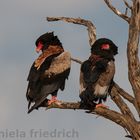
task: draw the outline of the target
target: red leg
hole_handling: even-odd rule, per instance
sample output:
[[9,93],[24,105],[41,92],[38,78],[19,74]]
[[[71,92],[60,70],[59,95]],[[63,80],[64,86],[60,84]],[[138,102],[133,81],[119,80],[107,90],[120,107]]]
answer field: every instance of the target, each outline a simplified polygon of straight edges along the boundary
[[101,103],[99,104],[97,104],[95,108],[101,107],[108,108],[109,108],[109,107]]
[[51,104],[58,101],[57,98],[57,96],[52,96],[51,100],[48,101],[48,105],[52,105]]

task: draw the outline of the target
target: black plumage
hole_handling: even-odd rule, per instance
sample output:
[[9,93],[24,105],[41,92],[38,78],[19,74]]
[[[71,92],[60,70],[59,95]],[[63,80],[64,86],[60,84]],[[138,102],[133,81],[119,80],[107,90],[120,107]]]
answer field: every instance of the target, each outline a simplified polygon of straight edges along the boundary
[[[91,50],[91,54],[99,55],[100,57],[108,59],[112,59],[113,60],[114,59],[114,55],[118,54],[118,47],[113,43],[114,42],[109,39],[105,38],[101,38],[97,40],[96,40],[94,44],[92,45]],[[107,49],[102,49],[101,46],[105,44],[106,45],[107,43],[110,47]]]
[[62,47],[62,44],[56,35],[55,37],[53,32],[48,32],[50,33],[46,33],[42,35],[36,40],[35,44],[37,47],[40,41],[43,45],[44,43],[44,46],[42,50],[42,51],[46,49],[49,45],[55,45],[53,46],[58,45]]
[[118,52],[118,47],[110,40],[105,38],[101,38],[101,39],[96,40],[91,49],[91,54],[88,60],[84,61],[81,67],[80,80],[80,96],[82,105],[85,105],[89,107],[95,106],[102,103],[102,101],[106,101],[107,97],[107,96],[110,92],[113,84],[113,79],[115,72],[115,67],[114,60],[115,62],[114,55],[116,55]]
[[[28,113],[30,113],[33,109],[37,109],[43,102],[48,100],[48,102],[51,101],[47,99],[48,94],[49,95],[52,95],[52,97],[56,97],[59,89],[64,90],[65,86],[65,80],[69,78],[68,77],[70,72],[70,55],[69,53],[64,51],[62,44],[59,40],[57,36],[54,36],[53,32],[49,33],[47,33],[40,36],[35,43],[37,47],[36,46],[37,51],[42,50],[42,52],[40,56],[36,59],[31,67],[27,80],[30,82],[28,84],[26,96],[29,103],[28,108]],[[34,105],[30,108],[31,103],[34,103]]]

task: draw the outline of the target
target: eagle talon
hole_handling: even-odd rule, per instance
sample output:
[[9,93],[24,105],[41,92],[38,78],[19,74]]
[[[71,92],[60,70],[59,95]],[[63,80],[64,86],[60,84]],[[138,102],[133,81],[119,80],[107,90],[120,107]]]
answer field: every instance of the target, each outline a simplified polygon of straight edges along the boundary
[[58,105],[61,105],[61,102],[57,100],[54,101],[50,100],[48,102],[48,106],[49,106],[54,103]]
[[48,105],[50,105],[55,102],[56,103],[60,101],[58,101],[56,96],[52,96],[52,99],[50,100],[48,100]]
[[99,104],[97,104],[95,108],[101,107],[109,109],[108,108],[110,107],[105,105],[101,103]]

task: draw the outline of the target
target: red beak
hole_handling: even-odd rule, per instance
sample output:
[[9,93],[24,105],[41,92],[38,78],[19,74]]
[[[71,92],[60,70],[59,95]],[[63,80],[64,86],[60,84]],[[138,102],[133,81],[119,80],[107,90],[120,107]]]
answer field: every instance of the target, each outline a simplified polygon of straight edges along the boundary
[[36,48],[36,52],[38,53],[42,50],[43,46],[44,45],[40,42],[39,42]]

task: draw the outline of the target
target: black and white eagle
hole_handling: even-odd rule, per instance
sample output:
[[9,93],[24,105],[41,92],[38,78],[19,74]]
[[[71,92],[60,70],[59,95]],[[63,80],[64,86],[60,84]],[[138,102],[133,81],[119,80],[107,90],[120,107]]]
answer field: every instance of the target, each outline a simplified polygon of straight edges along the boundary
[[102,101],[106,101],[107,97],[107,95],[111,92],[111,88],[113,84],[113,79],[115,72],[115,67],[114,60],[115,62],[114,55],[116,55],[118,52],[118,47],[109,39],[105,38],[101,38],[97,40],[96,40],[94,44],[92,45],[91,50],[91,54],[88,60],[84,61],[81,66],[80,79],[80,92],[81,104],[89,107],[96,106],[94,107],[104,106],[104,107],[106,106],[102,104]]
[[[53,32],[49,32],[42,35],[37,39],[35,43],[36,47],[36,51],[38,52],[42,51],[42,52],[39,57],[35,60],[31,67],[27,80],[28,81],[28,85],[26,95],[28,102],[29,102],[28,107],[28,113],[29,113],[33,110],[38,108],[42,103],[47,101],[48,105],[49,105],[54,102],[57,102],[57,94],[59,89],[64,90],[65,86],[65,80],[69,78],[68,77],[70,72],[71,62],[71,57],[69,52],[65,51],[60,41],[56,35],[55,37]],[[50,100],[46,97],[51,94],[52,98]],[[31,103],[35,103],[32,105],[31,107]]]

